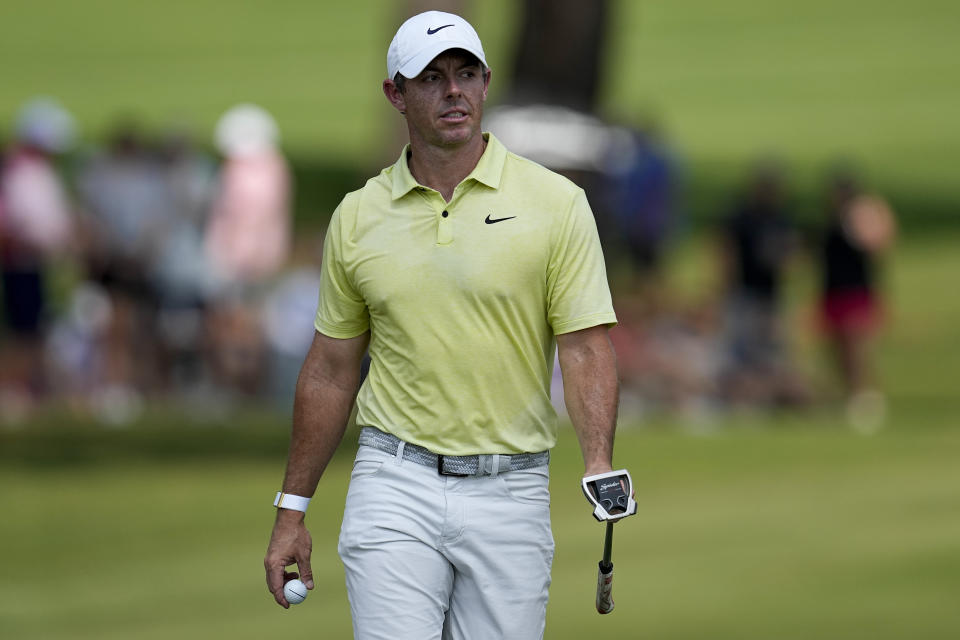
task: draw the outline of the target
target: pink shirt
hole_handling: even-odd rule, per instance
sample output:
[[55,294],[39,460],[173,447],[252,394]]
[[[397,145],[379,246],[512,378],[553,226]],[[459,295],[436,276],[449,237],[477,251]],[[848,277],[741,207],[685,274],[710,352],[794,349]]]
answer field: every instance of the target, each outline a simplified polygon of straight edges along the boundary
[[290,249],[291,222],[290,209],[290,175],[285,160],[278,152],[268,151],[263,153],[229,158],[224,162],[219,193],[213,205],[205,242],[207,254],[217,275],[229,281],[250,284],[261,281],[277,273],[287,260]]
[[72,220],[67,197],[61,181],[49,162],[44,156],[26,151],[17,151],[8,159],[3,174],[1,200],[3,213],[0,219],[4,234],[11,240],[18,253],[50,254],[67,246],[72,235]]

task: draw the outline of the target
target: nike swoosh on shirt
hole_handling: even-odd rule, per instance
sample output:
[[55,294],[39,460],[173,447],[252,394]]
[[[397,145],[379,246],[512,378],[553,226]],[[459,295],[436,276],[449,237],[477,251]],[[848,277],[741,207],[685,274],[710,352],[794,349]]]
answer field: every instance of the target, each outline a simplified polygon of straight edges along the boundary
[[428,35],[432,35],[441,30],[448,27],[454,26],[454,24],[448,24],[440,27],[434,28],[428,28],[427,33]]
[[492,224],[503,221],[516,218],[516,216],[505,217],[503,218],[491,219],[489,213],[485,220],[485,224]]

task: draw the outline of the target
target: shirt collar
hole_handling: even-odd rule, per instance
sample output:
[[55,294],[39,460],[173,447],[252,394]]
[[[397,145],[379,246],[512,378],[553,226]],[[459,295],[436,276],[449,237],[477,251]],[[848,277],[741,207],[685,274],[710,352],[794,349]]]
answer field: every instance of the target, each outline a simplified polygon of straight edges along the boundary
[[[483,133],[487,146],[477,165],[464,181],[475,180],[493,189],[498,189],[501,179],[507,153],[506,149],[492,133]],[[409,143],[404,148],[392,171],[392,200],[399,199],[420,185],[413,176],[408,165]]]

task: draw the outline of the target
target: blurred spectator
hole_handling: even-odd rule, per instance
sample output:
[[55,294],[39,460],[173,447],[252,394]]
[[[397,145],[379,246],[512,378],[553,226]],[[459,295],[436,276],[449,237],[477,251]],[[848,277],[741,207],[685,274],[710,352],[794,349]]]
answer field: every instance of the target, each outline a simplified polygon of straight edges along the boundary
[[266,296],[262,308],[262,320],[266,343],[269,349],[269,394],[277,406],[289,410],[292,406],[297,377],[315,334],[314,322],[320,285],[320,257],[322,249],[322,239],[311,235],[296,245],[292,268],[286,271]]
[[775,163],[767,161],[756,166],[744,193],[736,203],[722,230],[721,257],[725,279],[725,303],[723,336],[725,361],[720,386],[722,397],[733,404],[790,405],[805,402],[808,394],[789,356],[785,331],[781,295],[787,263],[797,248],[798,236],[786,212],[782,169]]
[[[121,123],[114,132],[108,149],[93,154],[83,161],[78,171],[78,190],[83,202],[86,225],[88,274],[92,281],[103,287],[109,296],[110,305],[102,395],[105,406],[138,407],[143,393],[155,387],[156,357],[155,323],[156,294],[151,277],[151,269],[158,252],[163,230],[172,209],[164,173],[135,126],[129,123]],[[106,415],[122,414],[106,407]],[[136,417],[132,409],[123,419]]]
[[[90,400],[101,400],[102,382],[105,377],[105,349],[111,317],[111,306],[109,297],[103,288],[91,282],[81,282],[71,292],[66,312],[53,323],[47,336],[45,359],[55,393],[74,411],[85,413],[90,407]],[[111,414],[111,422],[123,422],[115,408]]]
[[215,163],[211,158],[197,150],[189,136],[184,131],[169,131],[163,140],[159,150],[158,167],[163,178],[166,194],[164,200],[170,207],[161,224],[155,259],[151,265],[151,277],[163,306],[193,306],[208,296],[213,287],[209,264],[204,248],[204,235],[215,190]]
[[846,394],[848,416],[855,427],[869,431],[881,425],[885,415],[885,400],[877,388],[872,367],[871,340],[881,320],[881,304],[878,283],[877,262],[880,255],[892,246],[896,233],[895,219],[890,207],[881,198],[863,193],[854,175],[848,169],[840,169],[829,178],[827,200],[828,218],[820,246],[821,280],[821,317]]
[[680,310],[652,309],[643,296],[634,293],[618,297],[614,300],[619,323],[609,331],[617,354],[618,375],[621,381],[621,409],[624,413],[660,410],[678,411],[690,417],[696,417],[711,408],[716,394],[716,381],[720,361],[716,340],[716,323],[709,306]]
[[287,260],[290,248],[290,198],[291,178],[287,164],[277,147],[278,131],[276,123],[266,111],[254,105],[238,105],[227,112],[218,123],[215,135],[217,147],[224,156],[219,188],[212,210],[206,240],[207,252],[217,276],[229,285],[249,286],[261,283],[276,274]]
[[28,408],[34,398],[46,390],[46,381],[42,364],[42,339],[49,314],[49,295],[45,285],[46,273],[53,259],[71,248],[74,224],[65,188],[53,165],[52,156],[71,147],[74,136],[73,118],[59,104],[50,99],[40,98],[27,103],[20,112],[15,125],[15,141],[2,159],[0,170],[0,270],[2,279],[4,335],[0,335],[0,353],[3,365],[0,375],[0,404]]
[[277,146],[278,128],[272,116],[256,105],[242,104],[229,109],[216,126],[215,141],[224,159],[205,239],[205,251],[218,287],[213,306],[208,313],[214,371],[220,382],[250,395],[260,389],[266,356],[257,304],[264,287],[279,271],[289,257],[291,228],[290,202],[291,176],[286,162]]
[[652,125],[625,132],[629,140],[610,146],[605,169],[606,182],[604,207],[610,210],[621,242],[638,281],[633,286],[644,296],[654,295],[659,283],[664,247],[676,222],[677,168],[669,150]]
[[204,235],[215,186],[215,165],[212,159],[198,151],[187,133],[181,130],[169,130],[161,142],[159,158],[170,208],[158,235],[156,256],[151,266],[151,277],[157,296],[158,309],[157,318],[160,375],[163,387],[169,391],[202,392],[207,380],[204,358],[204,316],[208,300],[214,289],[213,277],[204,246]]

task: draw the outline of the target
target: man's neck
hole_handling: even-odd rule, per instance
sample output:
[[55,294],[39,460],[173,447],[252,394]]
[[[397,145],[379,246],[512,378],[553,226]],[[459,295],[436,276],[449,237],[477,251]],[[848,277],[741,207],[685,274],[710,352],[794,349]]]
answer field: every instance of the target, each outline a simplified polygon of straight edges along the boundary
[[462,146],[448,148],[438,147],[412,139],[408,164],[411,173],[418,182],[439,192],[447,202],[451,201],[456,186],[474,170],[485,150],[487,143],[482,135],[477,135]]

